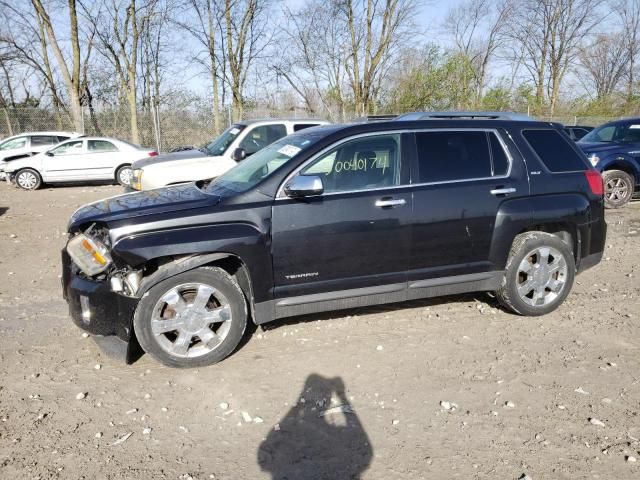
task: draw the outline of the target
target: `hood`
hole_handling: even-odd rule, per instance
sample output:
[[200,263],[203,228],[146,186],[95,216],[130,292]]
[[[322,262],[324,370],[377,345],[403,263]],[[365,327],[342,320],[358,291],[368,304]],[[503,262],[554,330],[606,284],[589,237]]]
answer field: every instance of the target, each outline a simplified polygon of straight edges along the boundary
[[147,157],[134,161],[131,168],[138,169],[153,164],[165,162],[201,158],[208,156],[200,150],[187,150],[185,151],[163,154],[151,157]]
[[4,160],[3,169],[7,172],[12,173],[22,168],[32,168],[35,166],[40,166],[40,163],[44,157],[44,153],[39,153],[32,156],[23,157],[16,159]]
[[131,193],[120,195],[89,204],[83,206],[74,212],[69,221],[68,230],[73,230],[82,224],[95,221],[106,222],[162,213],[181,211],[200,207],[216,205],[221,199],[216,196],[205,194],[193,183],[184,185],[178,185],[151,190]]
[[613,142],[577,142],[576,144],[580,147],[582,151],[588,154],[591,153],[613,153],[617,152],[622,153],[632,150],[631,145]]

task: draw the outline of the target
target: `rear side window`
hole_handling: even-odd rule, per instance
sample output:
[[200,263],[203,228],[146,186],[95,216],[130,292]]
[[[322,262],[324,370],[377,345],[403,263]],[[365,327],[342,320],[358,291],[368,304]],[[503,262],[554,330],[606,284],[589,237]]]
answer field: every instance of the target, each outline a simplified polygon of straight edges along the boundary
[[32,136],[31,139],[31,145],[32,147],[39,146],[50,146],[54,145],[58,143],[57,137],[55,136]]
[[561,135],[558,131],[550,129],[524,130],[522,133],[526,140],[550,172],[563,172],[578,171],[587,169],[586,163],[576,151],[574,151],[567,139]]
[[308,128],[317,126],[320,124],[294,124],[293,128],[294,132],[295,132]]
[[88,140],[88,150],[95,153],[108,152],[114,152],[118,151],[116,146],[110,142],[102,140]]
[[506,175],[509,164],[506,154],[495,134],[491,132],[481,131],[434,131],[430,132],[419,132],[415,135],[419,165],[419,178],[418,183],[425,183],[464,180]]

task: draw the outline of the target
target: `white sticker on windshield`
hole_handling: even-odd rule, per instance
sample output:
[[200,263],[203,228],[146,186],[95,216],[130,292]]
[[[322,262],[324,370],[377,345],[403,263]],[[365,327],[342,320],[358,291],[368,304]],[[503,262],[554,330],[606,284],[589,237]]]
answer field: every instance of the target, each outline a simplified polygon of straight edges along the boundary
[[241,130],[237,128],[233,128],[230,130],[230,134],[235,135],[239,133],[240,131]]
[[630,125],[629,128],[632,129],[640,129],[640,125],[634,124],[635,125]]
[[289,157],[292,157],[296,155],[301,149],[298,147],[291,145],[287,144],[278,150],[278,153],[280,153]]

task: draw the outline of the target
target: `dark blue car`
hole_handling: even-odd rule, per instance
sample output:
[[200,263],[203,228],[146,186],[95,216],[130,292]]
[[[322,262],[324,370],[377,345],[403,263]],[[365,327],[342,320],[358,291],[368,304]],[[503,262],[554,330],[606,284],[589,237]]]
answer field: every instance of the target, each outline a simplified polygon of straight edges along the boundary
[[605,186],[605,205],[610,208],[620,208],[630,201],[634,193],[640,186],[640,118],[633,118],[606,123],[593,130],[576,143],[585,152],[592,166],[602,173]]

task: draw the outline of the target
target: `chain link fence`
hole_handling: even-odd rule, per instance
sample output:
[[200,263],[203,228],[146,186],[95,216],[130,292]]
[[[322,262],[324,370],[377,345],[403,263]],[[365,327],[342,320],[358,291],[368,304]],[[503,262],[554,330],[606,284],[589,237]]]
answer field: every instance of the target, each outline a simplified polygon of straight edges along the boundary
[[[167,151],[180,146],[200,146],[213,139],[218,133],[215,128],[213,117],[210,110],[202,108],[164,111],[142,110],[138,112],[139,143],[146,147],[156,148],[160,151]],[[25,132],[36,131],[73,131],[74,127],[70,115],[64,110],[33,108],[21,108],[0,110],[0,139]],[[127,110],[117,109],[108,109],[92,110],[86,107],[82,111],[83,134],[112,137],[131,141],[130,115]],[[243,119],[268,118],[318,118],[318,116],[301,109],[287,110],[265,109],[244,110]],[[621,117],[588,116],[539,117],[540,120],[558,122],[567,125],[582,125],[595,126]],[[231,109],[223,109],[221,113],[220,130],[227,128],[232,122]]]

